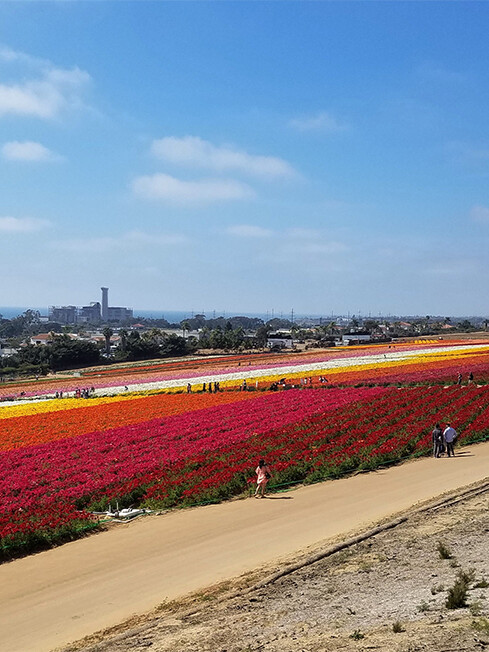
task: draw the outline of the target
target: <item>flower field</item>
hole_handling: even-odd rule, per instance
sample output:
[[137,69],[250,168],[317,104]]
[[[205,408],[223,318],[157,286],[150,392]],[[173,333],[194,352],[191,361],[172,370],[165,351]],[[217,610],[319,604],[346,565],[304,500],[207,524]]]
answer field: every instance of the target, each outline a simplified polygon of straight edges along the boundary
[[[451,420],[464,442],[489,438],[489,365],[489,347],[461,346],[457,347],[413,347],[393,353],[387,347],[298,356],[295,367],[287,357],[276,356],[274,361],[253,359],[254,372],[242,363],[235,373],[237,360],[205,360],[205,369],[216,378],[236,373],[251,379],[248,391],[235,391],[231,382],[220,393],[120,393],[114,396],[100,396],[102,383],[93,398],[13,402],[0,406],[0,455],[3,472],[0,481],[0,549],[4,559],[73,538],[98,525],[91,512],[105,510],[109,504],[163,509],[200,504],[247,494],[258,458],[265,457],[273,469],[273,486],[301,481],[313,482],[400,461],[406,457],[427,454],[431,448],[431,431],[435,422]],[[192,362],[192,374],[184,378],[182,369],[165,369],[165,375],[181,384],[207,376]],[[287,378],[275,392],[264,391],[273,379]],[[118,371],[117,382],[128,381],[134,371]],[[473,372],[476,382],[467,385],[468,372]],[[455,384],[459,372],[464,378],[464,386]],[[319,382],[326,373],[328,382]]]
[[[17,381],[0,385],[0,400],[54,396],[56,391],[62,391],[65,396],[73,397],[79,387],[93,387],[97,395],[114,396],[128,392],[182,391],[190,381],[195,391],[205,383],[219,381],[222,388],[237,388],[245,378],[248,383],[260,389],[267,387],[273,382],[285,377],[293,384],[305,376],[316,380],[326,374],[330,382],[345,384],[375,381],[393,383],[416,382],[449,382],[456,378],[459,371],[469,373],[472,364],[478,364],[479,380],[489,380],[489,344],[480,342],[447,344],[430,342],[426,344],[406,343],[402,344],[332,348],[318,352],[259,354],[235,356],[218,356],[210,358],[116,365],[112,367],[83,370],[75,375],[53,376],[35,381]],[[406,374],[413,378],[405,379]]]

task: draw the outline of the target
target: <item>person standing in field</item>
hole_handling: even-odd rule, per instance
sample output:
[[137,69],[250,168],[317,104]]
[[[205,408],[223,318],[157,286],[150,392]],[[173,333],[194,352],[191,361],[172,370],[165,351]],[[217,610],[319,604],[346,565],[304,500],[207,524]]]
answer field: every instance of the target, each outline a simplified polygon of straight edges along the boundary
[[446,444],[447,453],[448,457],[454,456],[454,443],[457,437],[457,434],[454,428],[448,423],[443,433],[443,438]]
[[263,498],[265,497],[266,487],[271,476],[270,470],[265,461],[266,460],[261,459],[255,471],[257,478],[257,484],[255,493],[255,497],[258,498],[258,497]]
[[438,422],[432,432],[433,452],[433,457],[439,458],[443,448],[443,432]]
[[470,385],[473,381],[474,377],[472,372],[470,372],[468,377],[468,381]]

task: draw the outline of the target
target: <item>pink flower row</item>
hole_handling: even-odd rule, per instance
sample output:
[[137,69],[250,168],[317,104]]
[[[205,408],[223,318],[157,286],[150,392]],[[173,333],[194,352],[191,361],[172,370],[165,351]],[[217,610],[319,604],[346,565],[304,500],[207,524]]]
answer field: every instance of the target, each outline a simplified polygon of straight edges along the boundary
[[210,408],[193,413],[184,414],[105,431],[88,433],[72,438],[5,452],[0,455],[2,470],[0,489],[2,509],[8,511],[35,508],[40,503],[47,505],[57,501],[68,502],[98,492],[114,483],[150,472],[202,451],[212,451],[223,445],[229,445],[270,430],[306,420],[313,415],[345,405],[352,401],[380,395],[387,390],[376,388],[360,390],[345,389],[331,390],[295,390],[264,396],[248,401]]

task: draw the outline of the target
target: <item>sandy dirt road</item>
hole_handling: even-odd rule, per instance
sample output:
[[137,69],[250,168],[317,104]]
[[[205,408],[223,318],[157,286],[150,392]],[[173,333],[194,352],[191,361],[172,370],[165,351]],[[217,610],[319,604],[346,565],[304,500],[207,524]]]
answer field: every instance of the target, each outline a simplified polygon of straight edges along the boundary
[[58,548],[0,566],[0,650],[7,652],[45,652],[117,623],[135,614],[148,611],[167,599],[172,599],[251,570],[329,538],[360,528],[408,508],[416,503],[485,478],[489,475],[489,442],[461,450],[456,459],[422,459],[390,469],[302,488],[262,500],[249,499],[146,518]]

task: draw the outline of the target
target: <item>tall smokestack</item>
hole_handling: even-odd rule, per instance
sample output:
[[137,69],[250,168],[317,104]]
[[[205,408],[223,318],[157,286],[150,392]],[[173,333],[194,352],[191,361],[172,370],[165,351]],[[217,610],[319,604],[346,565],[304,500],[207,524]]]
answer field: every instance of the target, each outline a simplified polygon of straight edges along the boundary
[[108,319],[108,288],[106,287],[101,287],[102,293],[101,315],[102,321],[107,323]]

